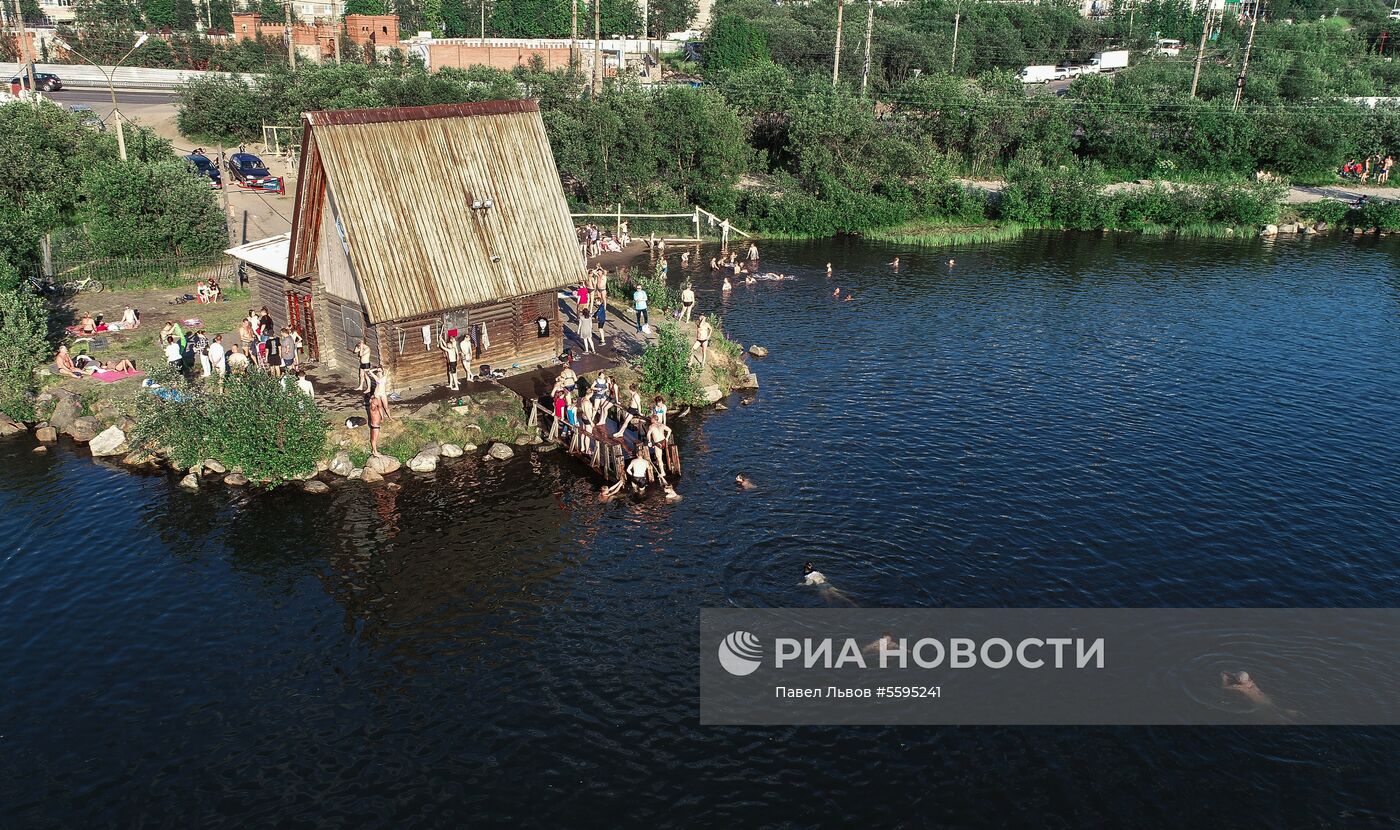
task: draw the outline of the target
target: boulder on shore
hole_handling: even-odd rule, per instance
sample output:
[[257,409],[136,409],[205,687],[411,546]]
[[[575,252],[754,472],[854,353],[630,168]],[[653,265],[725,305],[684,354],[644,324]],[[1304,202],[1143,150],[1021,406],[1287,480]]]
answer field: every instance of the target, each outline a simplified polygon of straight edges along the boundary
[[769,354],[768,350],[764,347],[755,344],[749,347],[748,352],[751,356],[758,357],[764,357]]
[[193,473],[185,475],[180,481],[178,485],[182,488],[189,490],[199,490],[199,477]]
[[383,476],[372,469],[367,468],[363,468],[359,479],[366,483],[377,483],[383,481]]
[[42,454],[48,452],[48,447],[42,444],[34,446],[31,452],[36,453]]
[[414,472],[423,473],[432,472],[437,468],[438,458],[436,455],[430,455],[421,452],[408,461],[408,468]]
[[0,414],[0,437],[4,437],[14,435],[26,431],[25,425],[16,421],[1,413]]
[[329,464],[327,469],[332,473],[339,476],[348,476],[355,467],[347,451],[339,451],[332,459]]
[[1286,223],[1279,226],[1278,229],[1279,233],[1286,234],[1297,234],[1299,227],[1297,223]]
[[100,422],[93,416],[83,416],[73,421],[63,432],[79,443],[86,443],[92,440],[102,429]]
[[441,446],[438,442],[434,441],[423,445],[420,449],[419,455],[425,455],[434,457],[436,459],[442,455],[442,450]]
[[734,384],[734,389],[759,389],[759,381],[757,375],[752,372],[747,372],[744,378]]
[[454,458],[462,456],[464,451],[462,447],[449,443],[441,445],[440,450],[441,456],[445,458]]
[[302,484],[302,488],[305,492],[319,494],[323,494],[330,491],[330,487],[323,482],[315,479],[309,479]]
[[385,455],[371,456],[366,462],[364,468],[367,472],[372,470],[381,476],[390,474],[399,470],[401,466],[400,462],[396,459],[390,456]]
[[52,425],[46,425],[36,429],[35,434],[36,439],[42,442],[48,443],[55,442],[58,436],[57,430]]
[[1260,236],[1267,237],[1271,237],[1277,235],[1279,231],[1278,225],[1273,224],[1266,224],[1260,233]]
[[244,486],[249,483],[249,479],[241,473],[236,472],[232,472],[224,477],[223,482],[229,486]]
[[719,402],[723,397],[723,393],[717,385],[710,384],[701,388],[700,392],[702,399],[705,404],[713,404]]
[[513,457],[514,451],[509,445],[498,442],[491,446],[487,452],[487,458],[495,460],[507,460]]
[[111,426],[92,438],[89,444],[89,449],[93,457],[102,457],[116,455],[123,455],[129,451],[125,434],[118,426]]
[[51,426],[60,432],[66,432],[67,427],[77,420],[81,413],[82,406],[81,399],[73,392],[61,388],[53,390],[54,409],[48,420]]
[[122,463],[131,466],[150,466],[156,464],[157,459],[147,451],[141,450],[137,450],[127,454],[122,460]]

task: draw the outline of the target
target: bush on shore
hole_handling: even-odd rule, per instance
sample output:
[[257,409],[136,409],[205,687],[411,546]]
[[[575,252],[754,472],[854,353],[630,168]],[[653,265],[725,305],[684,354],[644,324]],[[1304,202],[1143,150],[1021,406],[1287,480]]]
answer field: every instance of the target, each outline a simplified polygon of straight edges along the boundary
[[227,377],[221,386],[174,383],[166,387],[179,393],[170,400],[151,394],[142,394],[137,400],[133,445],[146,449],[164,449],[180,466],[189,467],[211,457],[231,468],[238,468],[252,480],[278,483],[314,472],[325,443],[327,422],[324,413],[315,402],[289,383],[285,389],[280,380],[264,373],[254,372]]
[[43,300],[22,285],[15,267],[0,258],[0,411],[17,421],[30,421],[34,419],[34,394],[36,387],[35,367],[50,354],[47,340],[49,312]]
[[646,395],[660,395],[676,403],[696,405],[702,402],[699,381],[699,369],[691,360],[690,341],[675,324],[667,322],[660,325],[657,331],[657,338],[647,346],[638,365],[641,389]]

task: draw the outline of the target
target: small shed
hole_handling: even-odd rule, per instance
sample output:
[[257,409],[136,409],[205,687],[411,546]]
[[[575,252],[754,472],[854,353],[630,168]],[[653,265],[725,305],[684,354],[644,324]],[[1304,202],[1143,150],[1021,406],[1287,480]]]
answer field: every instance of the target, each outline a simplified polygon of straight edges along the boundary
[[259,297],[280,297],[290,323],[314,335],[320,361],[351,378],[358,369],[353,349],[362,337],[400,389],[444,381],[444,359],[436,344],[440,333],[469,335],[476,351],[474,368],[530,369],[563,350],[557,298],[559,288],[582,281],[584,269],[559,177],[536,101],[516,100],[416,107],[311,112],[304,114],[298,186],[285,273],[259,269]]

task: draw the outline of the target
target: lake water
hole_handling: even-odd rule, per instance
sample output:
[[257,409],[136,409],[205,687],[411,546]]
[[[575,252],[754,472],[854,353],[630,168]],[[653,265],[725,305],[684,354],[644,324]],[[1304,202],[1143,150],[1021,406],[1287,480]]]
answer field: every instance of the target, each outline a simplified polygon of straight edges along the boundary
[[[68,446],[34,456],[27,440],[0,444],[0,827],[808,826],[841,823],[1008,826],[1392,826],[1400,817],[1395,768],[1400,729],[1170,728],[709,728],[698,725],[698,609],[717,606],[821,606],[821,597],[797,585],[806,559],[864,606],[1400,606],[1400,246],[1393,240],[1182,241],[1146,237],[1045,234],[993,246],[921,252],[850,240],[764,244],[765,265],[801,278],[719,293],[716,278],[695,273],[702,308],[720,312],[732,337],[768,346],[753,404],[682,421],[683,503],[596,502],[594,485],[567,458],[523,454],[499,467],[464,458],[394,490],[347,485],[328,496],[209,488],[190,495],[165,476],[133,476]],[[760,488],[736,493],[731,480],[741,470]]]

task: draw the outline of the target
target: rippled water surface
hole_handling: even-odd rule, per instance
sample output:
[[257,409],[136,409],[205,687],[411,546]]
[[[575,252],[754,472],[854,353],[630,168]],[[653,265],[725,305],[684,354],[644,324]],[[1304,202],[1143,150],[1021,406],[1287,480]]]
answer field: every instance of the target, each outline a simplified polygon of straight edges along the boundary
[[[1400,510],[1400,248],[1390,240],[1187,241],[1055,233],[995,246],[920,253],[850,241],[764,245],[765,265],[801,278],[719,293],[716,279],[694,272],[701,306],[721,314],[732,336],[769,347],[754,405],[688,419],[678,430],[686,466],[681,504],[596,503],[593,485],[565,458],[522,455],[500,467],[465,458],[394,491],[351,486],[322,497],[295,492],[181,491],[166,477],[139,477],[89,460],[72,446],[35,456],[25,440],[0,445],[0,827],[338,827],[479,826],[798,826],[859,822],[1004,826],[1393,826],[1400,818],[1398,729],[701,728],[697,714],[698,608],[709,606],[821,606],[821,597],[796,586],[808,558],[863,606],[1397,606]],[[761,486],[740,494],[729,482],[741,470]]]

